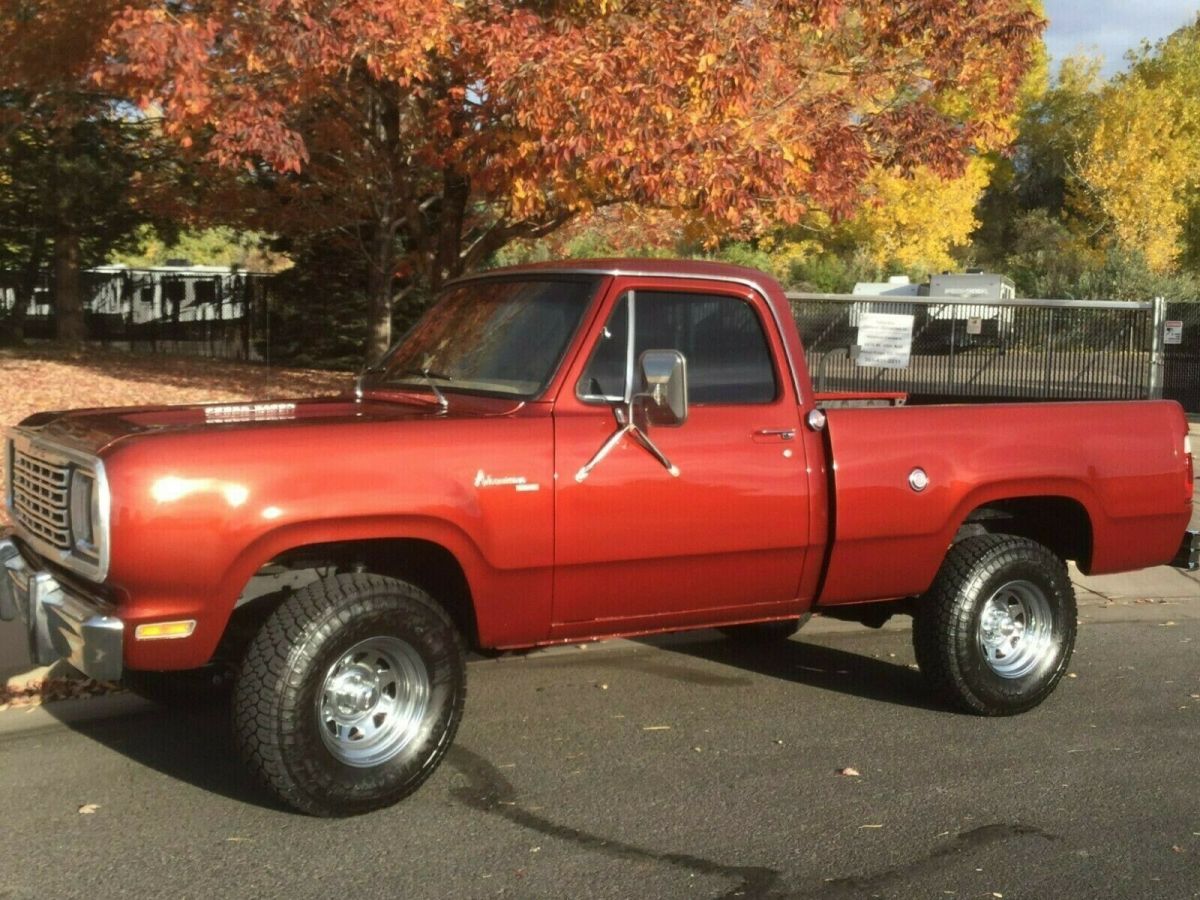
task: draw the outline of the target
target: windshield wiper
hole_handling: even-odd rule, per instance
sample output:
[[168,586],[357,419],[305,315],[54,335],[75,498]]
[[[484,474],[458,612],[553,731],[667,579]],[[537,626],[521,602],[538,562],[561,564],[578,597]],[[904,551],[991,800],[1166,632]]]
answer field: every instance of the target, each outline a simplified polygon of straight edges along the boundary
[[363,396],[364,384],[368,376],[384,371],[384,367],[380,365],[376,364],[374,365],[365,365],[359,372],[354,381],[354,392],[356,401],[362,402]]
[[454,378],[450,375],[426,368],[407,368],[396,373],[399,377],[416,376],[423,378],[425,382],[431,389],[435,395],[440,408],[444,412],[448,407],[448,402],[445,396],[436,384],[435,379],[453,383]]

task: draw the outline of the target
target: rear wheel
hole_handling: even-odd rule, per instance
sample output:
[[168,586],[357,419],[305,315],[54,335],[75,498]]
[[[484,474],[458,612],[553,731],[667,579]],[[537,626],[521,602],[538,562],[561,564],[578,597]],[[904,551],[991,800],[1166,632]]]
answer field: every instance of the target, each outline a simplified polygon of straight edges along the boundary
[[1077,629],[1075,596],[1063,562],[1044,546],[1023,537],[987,534],[965,539],[951,548],[931,590],[919,600],[914,620],[913,639],[918,665],[931,686],[954,706],[974,714],[994,716],[1021,713],[1041,703],[1054,689],[1069,665]]
[[312,815],[351,815],[390,805],[416,790],[440,763],[458,727],[465,697],[465,661],[461,638],[446,612],[426,592],[402,580],[370,575],[341,575],[307,586],[277,608],[250,645],[233,697],[235,729],[245,757],[265,782],[284,802]]

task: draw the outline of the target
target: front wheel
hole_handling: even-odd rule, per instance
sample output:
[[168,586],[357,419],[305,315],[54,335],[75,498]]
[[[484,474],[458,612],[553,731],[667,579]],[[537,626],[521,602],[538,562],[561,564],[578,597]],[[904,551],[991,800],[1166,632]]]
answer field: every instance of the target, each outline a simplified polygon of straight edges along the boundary
[[327,816],[352,815],[391,805],[416,790],[441,762],[459,725],[465,697],[465,660],[461,638],[446,612],[426,592],[404,581],[375,575],[340,575],[313,584],[296,593],[275,610],[250,645],[236,687],[234,699],[235,730],[244,755],[270,789],[286,803],[306,813]]
[[985,534],[965,539],[951,548],[931,590],[919,600],[913,626],[913,642],[919,668],[935,690],[953,705],[970,713],[992,716],[1017,714],[1037,706],[1052,692],[1067,669],[1073,649],[1077,628],[1075,595],[1063,562],[1046,547],[1021,536]]

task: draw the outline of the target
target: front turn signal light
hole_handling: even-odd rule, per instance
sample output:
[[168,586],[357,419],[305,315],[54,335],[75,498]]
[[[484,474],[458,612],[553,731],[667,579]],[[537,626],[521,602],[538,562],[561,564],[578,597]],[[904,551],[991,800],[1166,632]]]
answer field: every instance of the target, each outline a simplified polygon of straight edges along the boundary
[[182,620],[165,622],[141,624],[136,627],[134,637],[138,640],[171,639],[185,638],[191,636],[196,626],[196,620]]

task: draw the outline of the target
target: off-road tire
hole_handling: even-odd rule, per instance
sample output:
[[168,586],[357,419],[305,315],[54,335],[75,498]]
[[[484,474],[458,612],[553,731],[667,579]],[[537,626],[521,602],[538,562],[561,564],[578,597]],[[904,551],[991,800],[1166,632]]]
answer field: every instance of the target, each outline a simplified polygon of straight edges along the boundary
[[149,671],[127,670],[122,675],[121,684],[130,691],[144,698],[168,707],[184,709],[208,707],[229,701],[233,690],[234,676],[232,668],[221,666],[207,666],[196,669],[172,671]]
[[[285,600],[271,615],[250,644],[236,683],[233,706],[235,734],[246,762],[284,803],[313,816],[355,815],[394,804],[417,789],[438,766],[454,738],[462,713],[467,686],[463,641],[446,611],[422,589],[398,579],[366,574],[346,574],[313,583]],[[341,726],[329,722],[330,688],[357,648],[372,644],[400,649],[402,661],[409,660],[422,677],[406,678],[403,665],[367,666],[390,675],[392,696],[423,696],[426,702],[407,718],[398,748],[383,747],[378,760],[348,762],[344,754],[354,752],[350,736],[341,736]]]
[[[970,713],[986,716],[1014,715],[1039,705],[1055,688],[1069,665],[1077,630],[1076,598],[1063,561],[1043,545],[1019,536],[986,534],[967,538],[951,548],[929,592],[918,600],[913,624],[913,644],[919,668],[931,687],[952,706]],[[1004,616],[1003,609],[1015,610],[1017,614]]]

